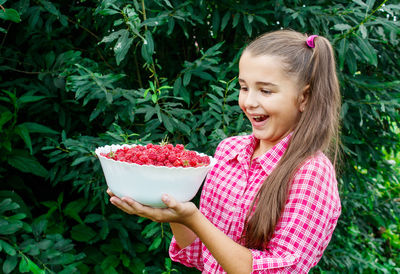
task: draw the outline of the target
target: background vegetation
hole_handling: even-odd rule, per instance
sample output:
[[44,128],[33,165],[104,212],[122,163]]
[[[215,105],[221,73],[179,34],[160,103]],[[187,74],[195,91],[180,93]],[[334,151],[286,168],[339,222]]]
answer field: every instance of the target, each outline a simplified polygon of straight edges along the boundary
[[307,0],[244,1],[160,0],[139,1],[105,0],[78,0],[66,3],[60,0],[0,0],[0,181],[0,267],[4,273],[131,273],[188,273],[192,270],[170,261],[167,251],[171,236],[169,226],[126,215],[110,205],[105,191],[106,186],[99,162],[93,152],[97,146],[113,143],[158,143],[167,135],[171,143],[183,143],[188,147],[212,155],[217,144],[225,137],[248,132],[251,128],[237,106],[237,62],[242,47],[259,34],[281,28],[291,28],[305,33],[323,35],[331,40],[335,48],[343,97],[342,126],[343,155],[339,180],[343,211],[332,240],[320,263],[313,269],[313,273],[400,273],[400,191],[399,116],[400,104],[400,70],[399,24],[400,4],[394,0],[313,1]]

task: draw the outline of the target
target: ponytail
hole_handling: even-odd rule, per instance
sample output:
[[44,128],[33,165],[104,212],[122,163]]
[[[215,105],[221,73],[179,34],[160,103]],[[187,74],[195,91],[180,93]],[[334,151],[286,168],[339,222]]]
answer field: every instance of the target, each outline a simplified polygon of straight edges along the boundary
[[293,132],[287,149],[276,167],[263,183],[253,202],[246,220],[243,236],[245,244],[248,248],[265,249],[272,236],[283,211],[287,200],[291,182],[297,170],[303,162],[319,151],[326,152],[335,164],[338,150],[339,128],[340,94],[334,55],[331,44],[326,38],[319,36],[314,39],[314,49],[307,45],[307,37],[297,32],[288,30],[282,30],[262,35],[251,43],[244,49],[254,56],[261,55],[268,55],[281,57],[284,61],[288,73],[297,76],[300,88],[308,86],[309,93],[306,108],[302,113],[300,119]]

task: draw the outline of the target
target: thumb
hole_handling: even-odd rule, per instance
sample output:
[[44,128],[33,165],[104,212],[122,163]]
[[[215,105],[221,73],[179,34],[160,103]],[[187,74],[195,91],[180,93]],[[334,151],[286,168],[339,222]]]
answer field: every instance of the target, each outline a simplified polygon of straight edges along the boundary
[[167,194],[163,194],[162,196],[162,200],[165,205],[169,208],[176,210],[178,206],[178,202],[172,197]]

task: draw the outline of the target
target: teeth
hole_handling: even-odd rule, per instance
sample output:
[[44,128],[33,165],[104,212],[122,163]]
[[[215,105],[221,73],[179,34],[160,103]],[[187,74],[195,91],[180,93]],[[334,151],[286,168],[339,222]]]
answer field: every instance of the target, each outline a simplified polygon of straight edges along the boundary
[[264,115],[260,116],[262,115],[258,116],[253,116],[253,119],[257,121],[261,121],[265,119],[267,117]]

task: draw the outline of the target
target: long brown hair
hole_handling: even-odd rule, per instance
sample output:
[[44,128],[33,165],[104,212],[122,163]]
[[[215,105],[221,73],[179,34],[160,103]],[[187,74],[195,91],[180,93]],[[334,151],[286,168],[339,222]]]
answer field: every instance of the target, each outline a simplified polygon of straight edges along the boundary
[[285,71],[299,81],[299,89],[309,86],[307,104],[294,130],[288,147],[277,166],[265,180],[254,200],[246,220],[243,237],[248,248],[264,249],[271,238],[286,203],[291,182],[296,171],[305,160],[317,152],[324,151],[334,164],[336,161],[339,144],[339,116],[341,99],[334,55],[331,44],[326,38],[319,36],[314,39],[315,48],[311,48],[305,44],[308,36],[291,30],[280,30],[262,35],[249,44],[244,51],[256,56],[268,55],[282,58]]

